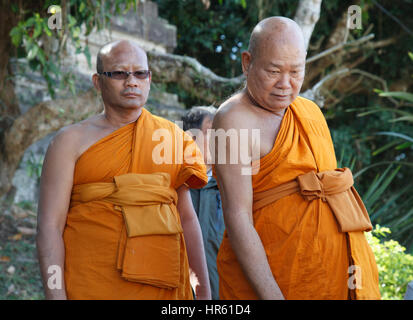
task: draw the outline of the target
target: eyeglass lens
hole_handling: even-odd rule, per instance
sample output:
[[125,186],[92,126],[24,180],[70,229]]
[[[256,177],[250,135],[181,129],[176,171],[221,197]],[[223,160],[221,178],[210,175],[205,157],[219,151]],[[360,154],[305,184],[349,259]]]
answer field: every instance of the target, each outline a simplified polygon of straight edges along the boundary
[[[127,79],[130,73],[125,71],[114,71],[109,73],[113,79],[123,80]],[[145,79],[149,77],[150,71],[148,70],[139,70],[141,71],[136,71],[132,72],[132,75],[136,78],[141,79]]]

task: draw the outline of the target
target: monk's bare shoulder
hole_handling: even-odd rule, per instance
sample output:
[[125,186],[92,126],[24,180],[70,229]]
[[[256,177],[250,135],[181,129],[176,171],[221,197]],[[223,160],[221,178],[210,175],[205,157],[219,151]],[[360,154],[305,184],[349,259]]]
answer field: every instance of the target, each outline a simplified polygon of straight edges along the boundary
[[76,161],[79,156],[88,148],[89,144],[93,144],[96,134],[98,128],[99,120],[99,116],[94,116],[71,125],[69,125],[60,129],[52,140],[49,146],[49,149],[56,150],[56,152]]
[[214,127],[217,128],[229,129],[231,128],[238,129],[249,128],[251,125],[251,117],[255,117],[243,93],[239,92],[228,99],[219,107],[215,116],[214,121]]

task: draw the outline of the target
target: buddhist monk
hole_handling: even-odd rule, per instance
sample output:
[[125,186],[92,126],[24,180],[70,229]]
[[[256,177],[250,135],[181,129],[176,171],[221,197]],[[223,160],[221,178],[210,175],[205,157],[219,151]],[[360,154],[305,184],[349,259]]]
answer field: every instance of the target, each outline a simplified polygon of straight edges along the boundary
[[[43,166],[39,207],[37,245],[46,299],[194,299],[190,281],[190,270],[198,281],[194,291],[197,299],[210,299],[210,289],[205,256],[200,228],[190,197],[189,188],[202,188],[207,182],[206,168],[194,141],[172,122],[153,115],[144,107],[150,90],[151,77],[146,54],[137,44],[129,41],[116,41],[102,47],[97,58],[97,73],[93,75],[93,84],[101,94],[104,106],[102,113],[62,129],[55,136],[48,149]],[[197,152],[186,152],[188,148]]]
[[[371,229],[371,224],[364,206],[353,185],[352,173],[346,168],[338,168],[331,136],[323,114],[314,102],[298,96],[305,75],[306,48],[301,30],[295,22],[285,17],[270,17],[259,22],[252,32],[248,50],[242,53],[242,66],[246,81],[246,86],[223,103],[218,110],[213,123],[213,129],[223,132],[248,130],[248,143],[234,149],[229,138],[219,140],[219,135],[211,139],[215,144],[214,168],[222,198],[226,230],[217,258],[221,299],[379,299],[378,272],[374,256],[363,233]],[[220,150],[225,149],[226,159],[243,148],[247,148],[251,162],[218,161]],[[258,141],[253,137],[253,129],[259,129]]]

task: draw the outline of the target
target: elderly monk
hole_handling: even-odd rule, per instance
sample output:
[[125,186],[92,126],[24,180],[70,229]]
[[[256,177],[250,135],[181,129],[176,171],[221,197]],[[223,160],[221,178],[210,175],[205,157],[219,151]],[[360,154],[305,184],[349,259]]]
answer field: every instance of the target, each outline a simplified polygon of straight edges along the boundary
[[[247,145],[250,162],[234,164],[215,159],[215,170],[222,198],[226,230],[218,255],[217,262],[220,279],[220,299],[379,299],[378,274],[374,256],[365,238],[364,231],[371,230],[371,224],[362,202],[354,188],[351,172],[347,169],[338,169],[332,141],[326,121],[318,106],[308,100],[298,96],[304,78],[306,53],[302,32],[294,21],[283,17],[270,17],[259,22],[252,32],[248,51],[242,53],[242,65],[246,80],[246,87],[232,96],[220,106],[213,122],[213,128],[240,133],[241,129],[247,129],[250,138]],[[214,140],[217,157],[222,147],[222,141],[226,141],[226,160],[238,149],[228,145],[229,138],[219,140],[219,134]],[[260,128],[259,141],[254,140],[252,129]]]
[[[197,299],[210,299],[210,289],[201,231],[192,205],[189,188],[201,188],[207,183],[206,168],[194,141],[172,122],[153,115],[144,108],[149,93],[151,78],[146,53],[137,44],[127,41],[117,41],[105,45],[99,52],[97,62],[97,74],[92,75],[94,85],[101,93],[104,105],[103,113],[62,129],[57,134],[49,146],[42,171],[37,242],[38,252],[46,297],[53,299],[193,299],[190,277],[190,269],[198,280],[195,292]],[[171,154],[186,154],[185,159]]]

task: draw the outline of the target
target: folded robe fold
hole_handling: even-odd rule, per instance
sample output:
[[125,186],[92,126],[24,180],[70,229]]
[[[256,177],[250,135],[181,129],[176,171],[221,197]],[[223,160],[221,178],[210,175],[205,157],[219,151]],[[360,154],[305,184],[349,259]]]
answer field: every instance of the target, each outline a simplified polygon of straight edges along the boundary
[[372,231],[372,225],[367,211],[359,195],[353,186],[354,182],[352,174],[349,168],[339,168],[334,170],[317,173],[310,171],[309,173],[298,176],[295,180],[288,182],[266,191],[254,194],[254,198],[253,211],[259,210],[269,204],[289,195],[299,192],[305,200],[310,201],[320,198],[328,203],[337,220],[339,228],[341,232],[363,231]]
[[176,288],[179,284],[180,257],[179,253],[180,247],[179,234],[183,232],[182,228],[178,220],[178,214],[176,209],[177,197],[176,191],[170,187],[170,175],[165,173],[141,174],[130,173],[114,177],[114,183],[92,183],[73,186],[71,206],[75,206],[80,203],[98,200],[106,201],[115,205],[115,209],[123,213],[125,224],[120,236],[117,260],[117,267],[124,279],[165,288]]

